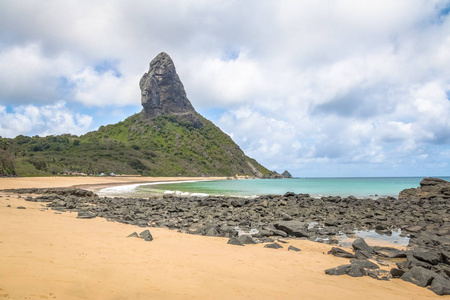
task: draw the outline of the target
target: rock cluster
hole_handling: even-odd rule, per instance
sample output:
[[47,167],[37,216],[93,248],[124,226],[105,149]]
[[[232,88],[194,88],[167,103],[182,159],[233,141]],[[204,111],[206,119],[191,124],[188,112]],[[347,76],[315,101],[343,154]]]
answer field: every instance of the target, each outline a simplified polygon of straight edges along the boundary
[[[338,257],[351,258],[350,263],[326,270],[325,273],[329,275],[348,275],[354,277],[369,276],[376,279],[387,280],[391,278],[399,278],[422,287],[429,287],[429,289],[439,295],[450,295],[450,238],[429,234],[424,234],[420,236],[411,238],[407,251],[403,251],[395,248],[385,247],[371,247],[361,238],[356,239],[352,245],[354,253],[349,252],[335,246],[327,253]],[[389,272],[383,270],[379,270],[379,265],[370,260],[374,260],[383,265],[383,260],[396,259],[407,258],[396,263],[397,268],[391,268]]]
[[236,233],[235,226],[244,230],[257,229],[256,237],[280,236],[305,237],[314,240],[321,239],[332,243],[336,235],[351,234],[358,229],[375,229],[378,233],[390,235],[393,229],[402,229],[403,233],[415,236],[423,232],[444,236],[450,235],[450,203],[442,198],[420,199],[398,199],[390,197],[375,199],[358,199],[354,197],[331,197],[313,198],[306,194],[287,193],[283,195],[266,195],[252,199],[232,197],[180,197],[169,195],[159,198],[148,199],[136,198],[100,198],[91,192],[74,189],[21,189],[16,191],[21,193],[46,194],[36,197],[26,197],[30,201],[51,202],[48,206],[59,210],[88,211],[94,215],[125,223],[142,226],[166,227],[184,232],[206,235],[231,236]]
[[400,192],[399,197],[401,199],[429,199],[438,198],[450,200],[450,182],[441,179],[428,177],[423,179],[420,183],[420,187],[416,188],[406,189]]
[[[239,245],[258,243],[268,243],[268,248],[281,248],[283,242],[280,238],[301,238],[337,244],[337,237],[344,234],[351,235],[356,230],[374,230],[380,234],[388,235],[392,234],[392,230],[401,229],[404,236],[411,236],[409,250],[405,252],[394,248],[382,247],[370,247],[361,239],[356,239],[353,244],[354,253],[335,247],[330,250],[330,254],[351,259],[350,264],[327,270],[327,274],[334,275],[347,274],[351,276],[370,276],[374,278],[385,280],[391,277],[398,277],[422,286],[430,286],[431,290],[438,294],[448,294],[450,290],[450,215],[450,202],[447,197],[446,183],[430,179],[421,182],[420,197],[405,197],[410,192],[402,192],[403,197],[399,198],[387,197],[375,199],[360,199],[353,197],[328,197],[314,198],[307,194],[297,194],[289,192],[282,195],[266,195],[255,198],[223,197],[179,197],[172,195],[145,199],[117,197],[113,198],[100,197],[90,192],[77,189],[30,189],[8,190],[22,193],[43,194],[35,197],[27,196],[26,201],[49,202],[47,206],[54,210],[78,212],[78,218],[102,217],[110,220],[145,227],[163,227],[193,234],[228,237],[228,244]],[[375,265],[366,261],[374,258],[378,264],[387,259],[404,259],[388,273],[378,269]],[[438,190],[431,194],[428,189]],[[428,195],[423,197],[425,188]]]

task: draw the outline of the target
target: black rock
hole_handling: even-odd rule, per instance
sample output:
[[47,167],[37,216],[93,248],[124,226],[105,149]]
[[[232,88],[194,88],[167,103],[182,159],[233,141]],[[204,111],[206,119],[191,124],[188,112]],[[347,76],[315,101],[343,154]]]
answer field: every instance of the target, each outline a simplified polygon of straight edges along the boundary
[[26,209],[26,207],[20,206],[18,206],[17,209]]
[[359,259],[372,259],[373,257],[370,252],[366,251],[356,250],[355,253],[356,258]]
[[395,268],[391,268],[390,272],[393,278],[400,278],[405,272],[405,271]]
[[236,237],[232,237],[228,240],[227,244],[242,246],[244,246]]
[[240,243],[243,244],[256,244],[255,240],[252,237],[248,235],[242,235],[237,238]]
[[288,251],[292,251],[299,252],[302,250],[298,248],[291,245],[288,247]]
[[374,246],[373,249],[377,255],[378,255],[389,258],[404,258],[406,257],[406,253],[405,251],[390,247],[386,247]]
[[374,251],[365,241],[363,238],[358,238],[353,241],[352,246],[355,251],[358,250],[362,251],[366,251],[370,253],[373,253]]
[[291,192],[287,192],[282,196],[285,197],[294,197],[295,195],[295,193]]
[[135,232],[133,232],[133,233],[127,236],[128,237],[135,237],[139,238],[139,235]]
[[347,273],[349,276],[354,277],[361,277],[367,275],[365,268],[358,264],[351,264],[351,265]]
[[219,236],[219,234],[216,229],[215,227],[212,227],[207,231],[206,236],[214,237]]
[[286,170],[281,174],[282,178],[292,178],[292,175]]
[[334,247],[327,253],[333,255],[337,257],[346,258],[355,258],[357,257],[353,254],[349,252],[337,247]]
[[426,251],[416,250],[412,252],[413,257],[421,261],[428,263],[432,265],[437,265],[437,264],[442,262],[443,261],[442,258],[441,253],[440,253],[436,251]]
[[274,224],[274,227],[279,230],[281,230],[285,232],[289,235],[297,237],[308,237],[309,235],[307,229],[307,223],[302,222],[298,221],[279,221]]
[[400,277],[402,280],[410,282],[417,285],[421,287],[425,287],[431,284],[432,280],[436,277],[436,273],[422,267],[414,266]]
[[88,211],[79,211],[77,217],[77,218],[82,219],[91,219],[96,217],[96,215]]
[[147,241],[152,241],[153,239],[153,238],[149,230],[148,229],[143,231],[139,234],[139,237]]
[[275,242],[274,243],[268,244],[265,245],[264,248],[278,249],[283,248],[281,245]]
[[363,259],[364,260],[357,259],[354,259],[350,260],[351,265],[352,264],[356,264],[361,266],[366,269],[379,269],[379,266],[376,264],[370,261]]
[[343,265],[333,268],[332,268],[325,270],[325,273],[328,275],[332,275],[336,276],[340,275],[344,275],[348,273],[351,266],[351,264],[346,264],[348,265]]
[[440,275],[437,275],[433,280],[429,289],[434,292],[438,295],[450,295],[450,280],[447,279]]

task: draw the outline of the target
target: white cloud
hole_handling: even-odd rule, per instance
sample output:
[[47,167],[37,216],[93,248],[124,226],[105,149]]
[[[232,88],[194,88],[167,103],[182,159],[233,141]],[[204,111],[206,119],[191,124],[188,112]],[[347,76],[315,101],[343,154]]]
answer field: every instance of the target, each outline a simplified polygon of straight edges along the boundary
[[0,106],[0,131],[3,137],[14,137],[21,134],[30,136],[35,135],[45,136],[69,133],[74,134],[80,134],[84,133],[90,128],[92,121],[91,116],[71,112],[66,106],[65,102],[60,101],[54,105],[37,106],[29,105],[15,107],[13,112],[8,112],[4,106]]
[[[148,68],[149,61],[161,51],[170,53],[191,101],[198,110],[218,108],[226,112],[215,121],[238,142],[246,152],[272,168],[289,168],[300,172],[325,173],[331,169],[337,174],[357,172],[362,169],[380,174],[392,165],[398,165],[398,172],[406,173],[412,162],[428,164],[429,168],[448,164],[448,156],[436,154],[435,147],[448,147],[450,143],[450,19],[448,12],[449,0],[359,1],[355,0],[327,1],[187,1],[183,0],[157,1],[42,1],[34,2],[16,0],[0,2],[0,105],[11,107],[26,104],[34,105],[16,107],[14,118],[4,110],[1,116],[8,116],[18,128],[10,132],[27,132],[31,127],[40,128],[43,134],[51,124],[42,107],[58,107],[57,101],[62,98],[71,107],[80,107],[73,115],[80,114],[84,107],[102,108],[102,112],[140,104],[139,79]],[[80,131],[88,122],[72,116],[72,122]],[[2,123],[0,135],[6,134],[7,127]],[[64,106],[52,110],[63,111]]]
[[105,72],[99,72],[90,67],[86,68],[70,77],[70,83],[74,85],[74,100],[80,102],[86,106],[90,107],[95,106],[99,106],[103,107],[108,106],[117,106],[134,105],[139,101],[140,97],[139,87],[138,83],[140,78],[137,76],[129,76],[125,77],[117,75],[114,70],[108,70]]

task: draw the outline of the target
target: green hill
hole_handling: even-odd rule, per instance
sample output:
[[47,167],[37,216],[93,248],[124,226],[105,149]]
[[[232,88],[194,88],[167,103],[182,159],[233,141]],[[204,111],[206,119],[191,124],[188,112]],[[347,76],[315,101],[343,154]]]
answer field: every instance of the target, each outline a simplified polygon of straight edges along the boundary
[[[145,118],[144,113],[138,113],[117,124],[100,127],[98,131],[93,131],[81,136],[67,135],[40,137],[36,136],[32,137],[20,136],[13,139],[0,138],[0,174],[16,174],[20,176],[30,176],[60,174],[71,172],[80,172],[90,174],[110,173],[123,174],[139,174],[153,176],[176,176],[180,174],[184,176],[234,176],[235,174],[261,177],[274,175],[254,160],[246,156],[240,148],[230,138],[211,122],[200,116],[199,117],[204,126],[198,129],[190,121],[175,115],[162,115],[152,119]],[[258,170],[261,174],[253,170],[252,166]]]

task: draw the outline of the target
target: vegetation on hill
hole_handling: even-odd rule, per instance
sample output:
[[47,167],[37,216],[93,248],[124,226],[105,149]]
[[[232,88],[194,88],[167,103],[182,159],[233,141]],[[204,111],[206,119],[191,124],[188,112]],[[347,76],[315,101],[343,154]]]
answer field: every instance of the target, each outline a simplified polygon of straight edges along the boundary
[[232,176],[236,174],[254,176],[256,169],[265,176],[270,176],[274,174],[246,155],[232,140],[210,121],[198,115],[203,126],[197,126],[188,119],[175,115],[165,115],[150,119],[144,117],[143,113],[138,113],[117,124],[102,126],[98,130],[79,136],[67,134],[55,136],[37,137],[31,137],[20,135],[13,139],[0,138],[0,175],[38,176],[71,173],[102,174],[138,174],[150,176]]

